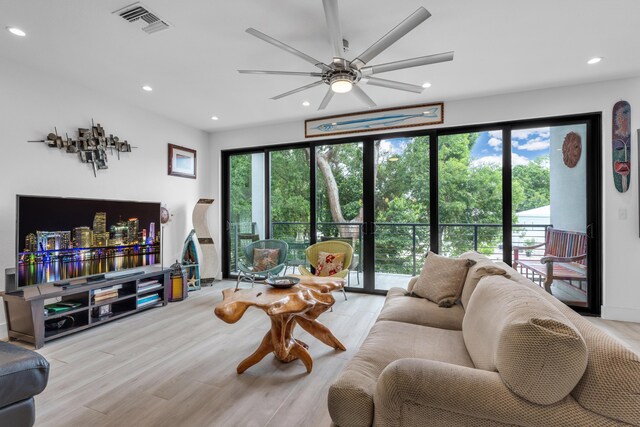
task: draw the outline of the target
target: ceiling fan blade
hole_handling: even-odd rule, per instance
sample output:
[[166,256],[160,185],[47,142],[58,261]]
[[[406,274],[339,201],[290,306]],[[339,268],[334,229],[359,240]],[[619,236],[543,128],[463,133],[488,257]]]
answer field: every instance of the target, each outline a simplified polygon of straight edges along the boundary
[[328,30],[334,54],[334,58],[343,58],[344,54],[343,45],[343,38],[340,24],[338,4],[336,0],[323,0],[323,4]]
[[301,91],[306,90],[324,83],[323,79],[309,84],[290,91],[281,94],[273,97],[270,99],[276,100],[296,93]]
[[354,68],[360,69],[375,57],[385,50],[402,37],[412,30],[431,16],[431,14],[423,7],[419,7],[416,11],[404,20],[375,43],[350,63]]
[[355,85],[351,88],[355,96],[370,107],[376,107],[377,105],[359,86]]
[[292,54],[304,60],[325,71],[330,71],[331,69],[329,66],[316,59],[315,59],[292,47],[269,36],[253,28],[248,28],[246,32],[256,37]]
[[449,61],[453,60],[454,52],[452,51],[443,53],[420,57],[388,63],[365,67],[360,70],[363,76],[367,76],[390,71],[415,67]]
[[417,93],[422,93],[424,88],[422,86],[414,85],[396,81],[378,78],[372,77],[363,78],[363,82],[366,78],[366,84],[377,86],[394,89]]
[[322,101],[318,108],[318,110],[324,110],[327,106],[332,98],[334,94],[334,93],[330,86]]
[[236,70],[242,74],[257,74],[278,75],[297,76],[318,77],[322,77],[323,75],[322,73],[310,72],[305,72],[283,71],[256,70]]

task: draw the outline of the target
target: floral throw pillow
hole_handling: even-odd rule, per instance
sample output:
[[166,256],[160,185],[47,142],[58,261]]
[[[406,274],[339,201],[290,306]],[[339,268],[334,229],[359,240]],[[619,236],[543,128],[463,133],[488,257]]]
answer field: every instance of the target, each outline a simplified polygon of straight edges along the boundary
[[264,249],[254,248],[253,253],[253,271],[265,271],[270,269],[274,267],[278,264],[278,260],[280,252],[280,249]]
[[315,275],[318,276],[331,276],[343,270],[344,261],[345,257],[345,253],[335,253],[319,252]]

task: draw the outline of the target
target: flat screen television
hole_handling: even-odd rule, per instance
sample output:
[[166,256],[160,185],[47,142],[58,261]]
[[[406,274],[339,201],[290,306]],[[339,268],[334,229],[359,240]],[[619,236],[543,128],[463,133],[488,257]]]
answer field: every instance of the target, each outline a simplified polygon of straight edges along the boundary
[[160,203],[18,195],[17,200],[17,237],[16,288],[48,282],[62,281],[87,276],[106,274],[160,263]]

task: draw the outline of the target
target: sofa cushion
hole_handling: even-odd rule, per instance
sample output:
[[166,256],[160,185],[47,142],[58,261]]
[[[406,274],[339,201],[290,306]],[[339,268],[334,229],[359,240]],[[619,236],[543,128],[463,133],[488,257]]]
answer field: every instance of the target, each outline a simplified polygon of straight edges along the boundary
[[418,358],[445,362],[473,368],[473,364],[466,350],[461,332],[390,321],[378,321],[373,327],[361,347],[329,389],[328,400],[329,411],[335,424],[341,426],[369,426],[373,424],[374,405],[373,398],[378,378],[387,365],[396,360],[404,358]]
[[497,371],[505,384],[511,391],[530,402],[547,405],[554,403],[567,396],[580,380],[586,368],[588,355],[585,341],[571,322],[551,304],[530,289],[501,276],[488,276],[481,279],[469,302],[463,322],[463,334],[466,346],[476,367],[484,370]]
[[553,305],[573,323],[585,340],[589,353],[588,363],[585,372],[580,381],[571,393],[578,403],[589,410],[613,419],[640,426],[640,356],[628,349],[620,342],[572,310],[560,301],[511,268],[506,267],[512,279],[529,288]]
[[461,330],[464,311],[461,305],[455,304],[449,308],[440,307],[436,304],[429,300],[410,296],[409,292],[401,288],[392,288],[388,292],[384,305],[380,314],[377,320],[387,320],[452,330]]
[[498,266],[493,262],[489,260],[478,260],[475,265],[470,267],[465,280],[460,299],[462,305],[466,310],[470,299],[478,283],[482,277],[494,275],[499,275],[509,277],[506,270]]
[[413,287],[413,293],[420,297],[426,298],[442,307],[449,307],[453,305],[459,297],[467,274],[468,269],[474,262],[468,259],[450,258],[438,255],[430,251],[426,258],[421,272]]
[[5,342],[0,342],[0,407],[24,400],[36,395],[43,391],[47,384],[49,371],[49,365],[46,359],[36,352]]

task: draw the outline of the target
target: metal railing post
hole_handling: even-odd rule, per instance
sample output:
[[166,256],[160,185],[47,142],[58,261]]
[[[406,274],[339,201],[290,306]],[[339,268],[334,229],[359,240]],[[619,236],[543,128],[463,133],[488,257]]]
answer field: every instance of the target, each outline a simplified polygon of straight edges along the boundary
[[415,276],[416,274],[416,224],[412,225],[412,244],[413,262],[412,275]]
[[478,252],[477,251],[478,247],[478,224],[474,224],[473,226],[474,228],[473,241],[474,247],[474,251]]

